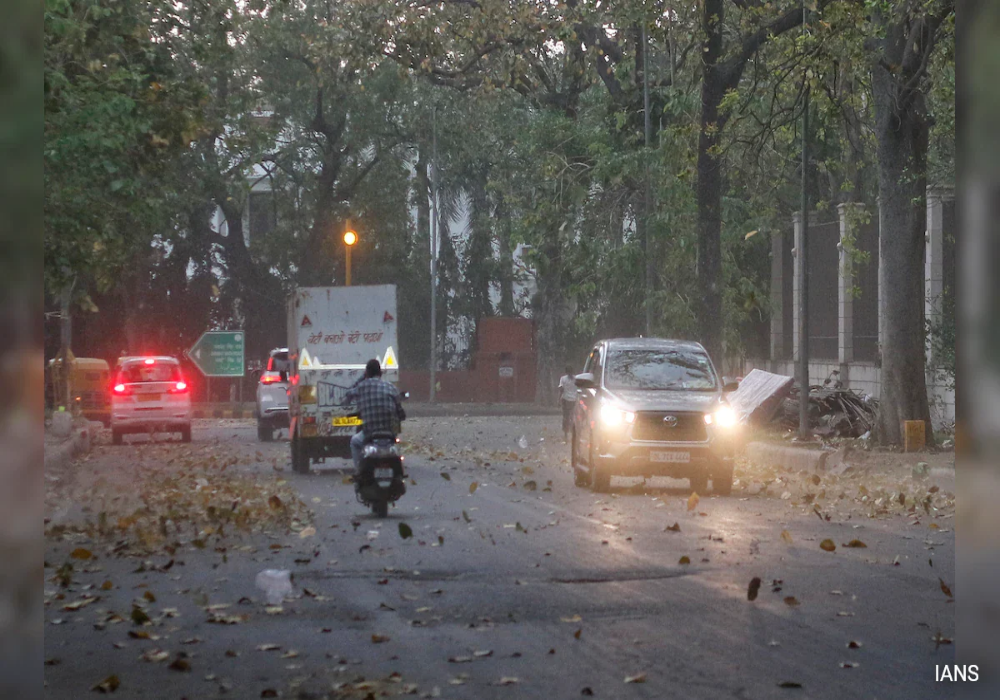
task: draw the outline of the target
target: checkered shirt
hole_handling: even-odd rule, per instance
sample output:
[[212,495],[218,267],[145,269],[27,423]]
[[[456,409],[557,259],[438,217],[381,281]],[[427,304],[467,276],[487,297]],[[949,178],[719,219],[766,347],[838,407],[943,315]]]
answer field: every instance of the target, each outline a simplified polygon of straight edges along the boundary
[[400,423],[407,417],[401,404],[399,391],[393,384],[379,379],[369,378],[360,380],[347,392],[345,403],[357,406],[363,425],[364,432],[368,435],[380,431],[390,431],[396,434],[400,433]]

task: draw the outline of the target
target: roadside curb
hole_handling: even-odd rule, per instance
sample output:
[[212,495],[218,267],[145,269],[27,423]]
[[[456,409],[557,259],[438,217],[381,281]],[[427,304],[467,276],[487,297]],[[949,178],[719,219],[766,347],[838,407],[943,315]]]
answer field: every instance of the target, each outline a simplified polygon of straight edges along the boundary
[[100,423],[89,423],[74,425],[71,436],[57,443],[45,446],[44,453],[44,470],[47,472],[64,468],[71,460],[80,455],[90,451],[96,430],[95,425],[100,427]]
[[804,470],[816,472],[826,471],[828,459],[837,452],[833,450],[823,449],[818,450],[770,444],[759,442],[751,442],[746,447],[746,457],[752,462],[764,465],[781,467],[793,470]]

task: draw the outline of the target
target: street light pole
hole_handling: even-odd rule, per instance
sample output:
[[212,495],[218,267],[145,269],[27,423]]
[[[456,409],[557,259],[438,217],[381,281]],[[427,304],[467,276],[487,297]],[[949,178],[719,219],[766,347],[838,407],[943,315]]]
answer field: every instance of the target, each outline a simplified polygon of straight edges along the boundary
[[[799,260],[799,361],[798,365],[799,401],[799,418],[798,439],[809,440],[811,436],[808,420],[809,389],[810,385],[809,376],[808,270],[809,201],[808,192],[809,134],[810,93],[807,70],[803,77],[804,84],[804,104],[802,122],[801,185],[801,211],[800,218],[801,234],[796,253]],[[804,37],[807,32],[807,8],[804,0],[802,4],[802,31]]]
[[437,240],[439,227],[438,206],[438,178],[437,155],[436,116],[436,105],[432,111],[432,154],[431,163],[432,227],[430,239],[431,255],[431,301],[430,312],[430,373],[429,402],[434,403],[436,399],[437,330],[436,298],[437,286]]
[[356,232],[352,229],[349,219],[346,224],[346,229],[343,238],[345,245],[345,261],[346,265],[345,272],[345,286],[351,286],[352,260],[352,249],[358,238]]

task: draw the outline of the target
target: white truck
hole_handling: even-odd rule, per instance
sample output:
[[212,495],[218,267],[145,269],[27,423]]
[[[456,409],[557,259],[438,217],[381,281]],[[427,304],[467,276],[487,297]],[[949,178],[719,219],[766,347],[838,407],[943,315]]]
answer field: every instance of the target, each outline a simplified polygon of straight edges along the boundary
[[326,457],[350,458],[349,442],[361,421],[352,415],[356,408],[345,402],[346,393],[363,374],[366,361],[375,358],[381,362],[384,380],[396,383],[399,376],[395,285],[373,285],[367,286],[298,288],[288,301],[288,350],[291,369],[289,396],[290,437],[293,471],[307,474],[313,461],[324,461]]

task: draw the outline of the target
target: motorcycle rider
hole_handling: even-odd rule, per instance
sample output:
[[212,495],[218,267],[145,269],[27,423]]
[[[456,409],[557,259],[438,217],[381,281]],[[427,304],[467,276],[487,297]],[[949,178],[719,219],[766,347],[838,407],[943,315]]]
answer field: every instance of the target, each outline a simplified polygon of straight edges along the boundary
[[367,362],[364,376],[347,392],[345,402],[356,405],[363,424],[362,430],[354,435],[350,442],[351,451],[356,473],[360,473],[362,455],[365,442],[373,433],[381,431],[390,431],[394,434],[399,434],[401,427],[401,421],[405,419],[406,415],[401,403],[400,393],[394,385],[381,379],[382,371],[378,359],[372,359]]

